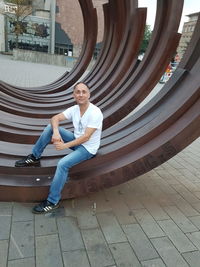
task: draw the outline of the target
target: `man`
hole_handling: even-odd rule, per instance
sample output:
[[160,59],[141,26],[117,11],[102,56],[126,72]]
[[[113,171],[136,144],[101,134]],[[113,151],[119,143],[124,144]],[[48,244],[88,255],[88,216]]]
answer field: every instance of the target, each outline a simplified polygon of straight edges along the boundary
[[[15,162],[15,167],[36,166],[40,165],[40,158],[45,147],[51,142],[54,144],[56,150],[61,150],[69,148],[74,151],[59,160],[47,199],[33,208],[33,213],[44,213],[49,212],[59,207],[59,201],[61,198],[61,192],[68,178],[68,172],[71,167],[83,161],[94,157],[100,145],[100,141],[102,129],[103,116],[100,109],[89,101],[90,95],[88,86],[85,83],[81,82],[74,86],[73,96],[77,104],[52,117],[51,122],[44,130],[34,146],[31,154],[21,160]],[[74,127],[74,134],[58,125],[60,122],[67,119],[71,120]]]

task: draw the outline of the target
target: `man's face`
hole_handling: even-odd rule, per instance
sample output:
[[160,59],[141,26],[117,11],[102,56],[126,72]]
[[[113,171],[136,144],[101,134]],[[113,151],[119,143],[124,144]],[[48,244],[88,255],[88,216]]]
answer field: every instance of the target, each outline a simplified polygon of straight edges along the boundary
[[77,85],[74,90],[73,94],[75,101],[76,99],[77,104],[82,105],[88,104],[90,96],[90,94],[89,90],[85,84],[80,83],[80,84]]

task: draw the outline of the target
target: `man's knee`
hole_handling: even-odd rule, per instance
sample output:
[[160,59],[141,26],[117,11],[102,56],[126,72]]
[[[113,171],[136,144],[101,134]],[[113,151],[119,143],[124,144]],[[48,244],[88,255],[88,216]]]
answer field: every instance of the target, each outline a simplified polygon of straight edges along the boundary
[[62,159],[60,159],[57,164],[57,168],[60,169],[66,170],[68,167],[68,166],[67,162]]
[[53,125],[49,124],[44,128],[43,133],[47,133],[45,134],[49,133],[52,134],[53,133],[52,126]]
[[52,130],[52,126],[53,125],[49,124],[45,127],[45,129],[53,131]]

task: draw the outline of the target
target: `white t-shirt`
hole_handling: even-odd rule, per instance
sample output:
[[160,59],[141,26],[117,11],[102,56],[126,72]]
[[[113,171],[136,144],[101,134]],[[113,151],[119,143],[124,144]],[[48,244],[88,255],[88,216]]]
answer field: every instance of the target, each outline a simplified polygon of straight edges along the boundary
[[90,139],[82,144],[90,153],[95,155],[100,145],[100,142],[102,130],[103,115],[101,111],[98,107],[91,103],[90,103],[87,109],[81,118],[80,109],[78,105],[75,105],[65,110],[63,113],[66,118],[67,119],[72,121],[74,128],[74,134],[75,138],[77,138],[83,135],[85,131],[86,128],[93,128],[97,129],[95,131],[90,138]]

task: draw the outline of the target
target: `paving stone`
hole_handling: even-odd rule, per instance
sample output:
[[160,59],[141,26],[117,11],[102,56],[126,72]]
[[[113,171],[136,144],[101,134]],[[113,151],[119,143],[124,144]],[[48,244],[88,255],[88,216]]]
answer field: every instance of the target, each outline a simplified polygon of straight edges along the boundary
[[[182,212],[186,216],[194,216],[199,215],[198,209],[194,209],[194,208],[197,203],[190,205],[184,198],[179,195],[172,195],[170,196],[169,196],[173,202],[172,206],[173,205],[176,205]],[[199,204],[199,212],[200,210],[200,202]]]
[[162,165],[157,166],[159,167],[154,168],[155,171],[165,169],[163,167],[163,163]]
[[144,183],[147,187],[150,186],[158,185],[159,183],[162,179],[158,174],[155,176],[156,175],[152,176],[152,177],[147,174],[147,177],[144,181]]
[[174,177],[174,180],[177,176],[181,175],[183,175],[179,172],[180,171],[174,168],[170,168],[165,170],[166,171]]
[[148,197],[143,197],[145,198],[141,198],[143,199],[141,200],[144,206],[149,212],[153,217],[156,220],[164,220],[169,219],[169,217],[162,207],[155,201],[155,199]]
[[189,217],[189,220],[193,222],[192,223],[200,230],[200,216],[195,216],[193,217]]
[[[184,166],[176,161],[177,157],[174,157],[167,161],[168,164],[166,169],[165,167],[165,170],[168,169],[169,166],[171,166],[175,169],[180,169],[184,168]],[[166,166],[166,163],[162,164]],[[180,173],[179,171],[178,173]]]
[[[162,190],[161,189],[159,186],[160,185],[151,185],[153,186],[149,186],[148,189],[149,191],[156,200],[161,206],[167,206],[172,205],[171,198],[169,198],[167,194]],[[143,195],[145,195],[144,193]]]
[[[148,183],[149,184],[153,184],[151,183],[155,184],[155,180],[154,182],[152,178],[154,177],[151,178],[150,174],[148,173],[143,173],[145,174],[139,176],[141,177],[139,178],[141,183],[143,183],[146,187]],[[156,177],[159,177],[157,174]],[[154,175],[155,177],[155,174]]]
[[140,180],[141,176],[139,176],[138,179],[135,179],[131,180],[128,182],[131,187],[131,189],[133,193],[136,197],[145,196],[143,195],[150,196],[151,196],[150,191],[149,193],[149,188],[147,188],[148,180],[148,176],[145,181],[145,182]]
[[0,240],[9,239],[10,232],[11,220],[11,215],[1,215],[0,218]]
[[[187,177],[188,180],[194,182],[199,182],[199,178],[192,173],[189,169],[183,168],[185,169],[181,169],[180,172],[181,172],[183,176]],[[187,168],[190,168],[191,166],[192,165],[188,165]],[[186,163],[184,160],[183,162],[184,166]]]
[[[200,191],[197,191],[192,193],[195,195],[199,200],[200,198]],[[199,189],[198,188],[198,190],[199,190]]]
[[63,254],[64,264],[65,267],[82,267],[80,266],[86,267],[90,267],[89,261],[85,250],[77,250],[75,251],[64,252]]
[[0,202],[0,216],[7,215],[5,216],[12,215],[12,213],[13,203],[11,202]]
[[[164,193],[167,194],[171,194],[169,195],[174,194],[178,193],[175,191],[177,190],[174,190],[172,186],[167,183],[164,179],[161,179],[161,181],[159,181],[159,186]],[[178,184],[172,184],[175,186]]]
[[35,267],[35,258],[23,258],[25,259],[20,259],[16,260],[8,261],[8,267]]
[[87,198],[79,198],[75,206],[76,215],[78,223],[79,228],[82,229],[86,229],[95,228],[99,227],[96,216],[96,203],[95,203],[91,201]]
[[166,266],[161,259],[152,259],[154,260],[144,261],[141,262],[142,266],[143,267],[166,267]]
[[62,257],[59,244],[59,239],[57,234],[53,235],[41,236],[36,237],[36,266],[39,267],[63,267]]
[[128,240],[127,239],[122,229],[113,213],[107,212],[103,212],[105,213],[99,213],[97,216],[98,220],[102,230],[107,242],[110,243],[124,242]]
[[197,198],[188,190],[187,189],[185,186],[178,184],[180,185],[172,185],[175,189],[187,202],[191,204],[194,203],[198,202],[200,200]]
[[195,267],[199,266],[200,262],[200,251],[195,251],[191,252],[183,253],[182,255],[184,258],[188,263],[190,267]]
[[110,245],[110,249],[112,253],[114,258],[117,265],[117,266],[130,267],[137,267],[141,266],[141,265],[133,251],[129,243],[115,243],[117,244],[112,244]]
[[[174,176],[164,169],[165,170],[159,170],[158,169],[157,174],[161,177],[169,184],[177,184],[178,182]],[[168,166],[167,170],[169,168]]]
[[165,210],[173,220],[179,227],[184,233],[193,232],[197,231],[198,230],[191,222],[177,207],[173,206],[168,206],[170,207],[165,207]]
[[177,180],[191,192],[193,192],[198,191],[198,187],[195,183],[188,180],[189,179],[184,176],[179,176],[175,178],[177,179]]
[[112,210],[120,224],[129,224],[136,222],[135,218],[134,218],[133,214],[124,201],[121,196],[119,192],[119,187],[114,187],[109,190],[105,190],[105,193],[108,201],[108,205],[111,206]]
[[[196,214],[197,215],[199,215],[200,213],[200,201],[196,203],[192,203],[192,207],[197,211],[198,211]],[[195,216],[195,214],[194,215],[189,215],[191,216]]]
[[192,233],[185,234],[187,235],[187,236],[198,249],[200,250],[200,231]]
[[34,252],[34,237],[33,224],[32,220],[27,222],[13,222],[12,224],[10,240],[9,252],[9,256],[8,259],[10,260],[23,258],[28,257],[33,257],[35,253]]
[[61,245],[62,251],[69,251],[73,250],[84,249],[84,246],[80,231],[76,219],[72,217],[66,217],[64,218],[58,218],[57,221],[58,228]]
[[133,210],[135,216],[138,222],[146,234],[149,238],[160,237],[165,235],[161,228],[159,226],[153,218],[148,212],[146,209],[141,209],[139,210]]
[[84,210],[77,212],[77,217],[78,225],[80,229],[86,229],[95,228],[99,227],[96,216],[94,215],[92,210],[88,209],[84,209]]
[[109,204],[109,203],[106,199],[106,197],[104,193],[104,191],[100,191],[96,193],[89,194],[89,196],[88,196],[91,201],[96,204],[96,213],[107,211],[111,211],[112,209]]
[[65,211],[65,216],[74,217],[76,217],[75,206],[74,204],[75,200],[73,199],[66,199],[68,200],[64,200],[62,203],[63,206]]
[[188,151],[188,153],[186,152],[184,153],[185,157],[184,155],[183,160],[187,162],[188,163],[187,165],[187,169],[191,170],[192,172],[194,169],[194,174],[199,168],[199,163],[193,155],[193,154]]
[[133,224],[131,225],[124,225],[123,228],[126,235],[134,251],[139,259],[139,260],[143,261],[153,259],[158,257],[158,255],[147,237],[144,233],[141,228],[138,224]]
[[181,255],[174,246],[170,240],[166,237],[164,237],[160,238],[152,239],[151,241],[161,257],[166,265],[166,266],[170,267],[174,266],[175,267],[188,267],[188,265]]
[[13,223],[15,221],[26,221],[33,220],[34,216],[31,210],[33,205],[29,204],[19,203],[14,203],[13,208],[13,215],[12,219]]
[[130,183],[125,183],[120,186],[121,197],[124,201],[130,210],[133,209],[139,209],[144,208],[144,207],[135,194],[133,194],[132,189],[129,184]]
[[103,235],[99,229],[89,229],[85,230],[82,230],[82,234],[83,238],[86,248],[90,263],[92,267],[107,266],[115,264],[111,254],[109,249],[104,239]]
[[[189,152],[189,149],[186,150],[188,150],[188,154],[186,151],[185,155],[186,153],[186,157],[184,157],[184,161],[186,161],[190,164],[189,165],[196,169],[197,172],[199,169],[199,161],[198,161],[196,156],[192,153]],[[188,165],[187,166],[188,168]]]
[[36,236],[41,235],[45,235],[58,233],[57,225],[56,222],[56,218],[46,216],[41,214],[42,215],[37,216],[36,214],[35,219],[35,234]]
[[166,220],[164,221],[160,221],[158,222],[161,227],[166,234],[175,246],[181,253],[186,252],[192,251],[196,250],[196,249],[192,243],[190,241],[178,227],[172,220]]
[[8,240],[0,240],[0,267],[5,267],[7,266],[7,262],[8,248]]

